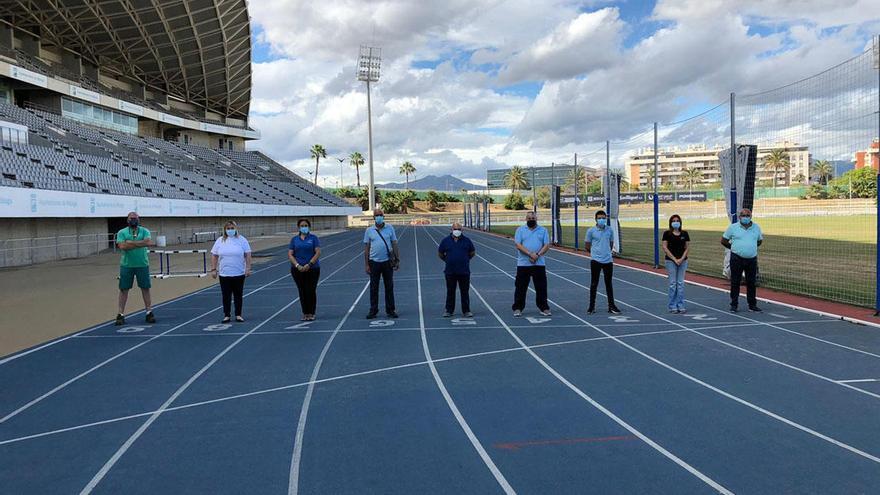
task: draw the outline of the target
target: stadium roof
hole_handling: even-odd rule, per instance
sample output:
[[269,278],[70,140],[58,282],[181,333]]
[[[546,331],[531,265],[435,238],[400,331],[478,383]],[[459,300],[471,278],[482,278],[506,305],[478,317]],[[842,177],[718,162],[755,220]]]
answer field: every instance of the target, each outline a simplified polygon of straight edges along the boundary
[[32,32],[43,40],[74,51],[107,73],[115,73],[141,81],[147,86],[229,117],[247,119],[251,87],[251,54],[250,27],[246,0],[0,0],[0,17],[17,28]]

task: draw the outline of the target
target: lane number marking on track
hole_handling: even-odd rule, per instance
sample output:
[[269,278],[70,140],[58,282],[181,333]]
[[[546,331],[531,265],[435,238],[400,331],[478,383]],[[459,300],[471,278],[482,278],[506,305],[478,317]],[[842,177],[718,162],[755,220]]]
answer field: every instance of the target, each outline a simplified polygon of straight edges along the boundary
[[612,320],[616,323],[636,323],[640,321],[637,319],[631,318],[627,316],[619,315],[616,315],[612,316],[607,317]]
[[542,324],[548,322],[553,320],[550,318],[543,318],[537,317],[529,316],[525,318],[531,323],[534,324]]
[[284,328],[287,330],[290,330],[306,328],[313,323],[315,322],[312,321],[305,321]]
[[389,327],[394,325],[396,321],[390,320],[375,320],[371,321],[369,326],[372,327]]
[[214,324],[206,326],[202,330],[206,332],[214,332],[226,330],[233,326],[230,324],[225,324],[222,323],[218,324]]
[[707,315],[708,314],[688,314],[687,317],[693,320],[698,321],[716,321],[717,319],[716,317],[712,317]]
[[472,318],[455,318],[451,320],[451,322],[453,326],[459,326],[476,325],[476,321]]
[[117,333],[136,333],[144,331],[147,327],[139,326],[127,326],[129,327],[124,327],[117,330]]

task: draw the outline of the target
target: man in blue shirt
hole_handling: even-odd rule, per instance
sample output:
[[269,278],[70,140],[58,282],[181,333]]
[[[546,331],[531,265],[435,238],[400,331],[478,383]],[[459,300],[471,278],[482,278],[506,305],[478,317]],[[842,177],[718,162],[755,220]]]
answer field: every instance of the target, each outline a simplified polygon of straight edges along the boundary
[[595,314],[595,303],[600,274],[603,274],[608,304],[608,312],[614,314],[622,313],[615,305],[612,283],[613,273],[613,259],[612,254],[614,234],[613,227],[607,224],[608,220],[605,212],[600,210],[595,213],[596,226],[589,229],[585,238],[585,250],[591,256],[590,269],[591,275],[590,296],[588,314]]
[[456,285],[458,286],[461,296],[462,313],[464,317],[472,317],[474,313],[470,311],[469,299],[470,259],[475,256],[475,247],[471,240],[462,234],[462,225],[457,222],[452,224],[451,235],[444,238],[439,245],[438,252],[440,259],[445,261],[445,268],[444,272],[446,281],[447,293],[444,317],[450,317],[454,314]]
[[515,293],[512,307],[515,317],[520,317],[525,306],[525,299],[530,280],[533,281],[536,295],[536,305],[543,316],[551,316],[547,295],[547,286],[546,269],[544,255],[550,248],[550,239],[547,230],[537,224],[536,212],[527,212],[526,219],[526,225],[520,226],[515,233],[515,244],[517,251],[517,272],[515,282]]
[[745,271],[747,291],[747,301],[750,312],[762,312],[757,305],[756,290],[756,283],[758,268],[757,256],[759,247],[763,241],[762,231],[759,226],[752,221],[752,212],[744,207],[739,213],[739,221],[728,226],[721,239],[721,244],[730,250],[730,312],[737,312],[743,271]]
[[366,229],[363,240],[364,245],[365,271],[370,277],[370,309],[366,319],[374,319],[378,313],[378,302],[379,282],[380,276],[384,282],[386,315],[392,318],[397,318],[393,288],[393,272],[399,268],[399,257],[397,237],[393,227],[385,223],[383,210],[377,208],[374,212],[374,224]]

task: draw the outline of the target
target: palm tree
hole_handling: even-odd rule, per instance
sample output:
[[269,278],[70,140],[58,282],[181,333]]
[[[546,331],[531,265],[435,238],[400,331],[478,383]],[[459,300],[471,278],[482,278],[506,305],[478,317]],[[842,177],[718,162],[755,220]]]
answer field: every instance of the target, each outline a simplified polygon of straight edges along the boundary
[[406,161],[399,167],[399,173],[406,175],[406,189],[408,189],[408,180],[410,175],[415,173],[416,169],[414,165],[410,161]]
[[773,149],[766,157],[764,163],[765,168],[773,171],[773,187],[776,188],[778,176],[781,171],[787,174],[790,169],[790,160],[787,152],[783,149]]
[[564,187],[567,191],[570,188],[576,188],[579,194],[585,193],[587,185],[587,179],[585,169],[581,167],[577,167],[579,168],[571,170],[565,180]]
[[519,190],[526,189],[529,185],[529,183],[525,169],[519,166],[514,166],[505,174],[504,179],[505,186],[515,193]]
[[[654,180],[655,176],[655,172],[654,168],[648,168],[647,171],[648,179],[648,183],[647,185],[650,190],[653,190]],[[658,186],[659,188],[659,183]]]
[[316,160],[316,164],[314,180],[314,184],[317,185],[319,165],[320,158],[326,158],[327,154],[326,150],[323,146],[319,144],[314,144],[310,150],[311,157]]
[[700,183],[703,179],[703,175],[702,171],[698,169],[693,167],[688,168],[684,169],[681,178],[683,184],[688,187],[690,192],[692,192],[695,185]]
[[833,167],[831,163],[826,160],[819,160],[814,162],[810,168],[817,180],[824,185],[828,185],[828,180],[833,177]]
[[364,158],[360,152],[354,152],[350,154],[349,159],[351,165],[356,168],[357,182],[357,187],[360,188],[361,186],[359,174],[359,167],[364,165]]

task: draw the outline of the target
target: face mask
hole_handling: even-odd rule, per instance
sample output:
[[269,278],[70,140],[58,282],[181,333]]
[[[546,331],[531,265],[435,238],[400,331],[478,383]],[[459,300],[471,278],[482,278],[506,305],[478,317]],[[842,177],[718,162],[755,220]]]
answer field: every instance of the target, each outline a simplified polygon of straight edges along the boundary
[[681,223],[679,222],[672,222],[671,225],[673,229],[680,229],[681,225]]
[[138,227],[139,223],[139,219],[137,218],[129,218],[128,221],[128,225],[133,228]]
[[740,218],[740,223],[745,226],[751,225],[752,221],[751,217],[750,217],[745,216]]
[[537,221],[535,220],[527,220],[527,222],[526,223],[529,228],[535,228],[537,225]]
[[233,237],[235,236],[237,232],[236,229],[226,229],[226,233],[228,237]]
[[462,235],[462,231],[457,229],[452,231],[452,235],[455,237],[459,237]]
[[597,225],[600,227],[605,227],[607,222],[607,219],[605,218],[601,218],[597,219]]
[[378,225],[384,224],[384,217],[385,216],[379,215],[375,217],[375,223]]
[[300,233],[305,235],[309,233],[310,232],[310,228],[307,226],[302,226],[298,228]]

